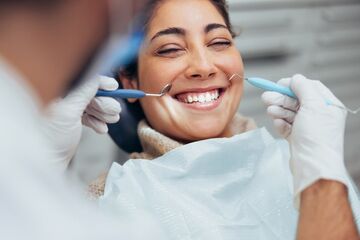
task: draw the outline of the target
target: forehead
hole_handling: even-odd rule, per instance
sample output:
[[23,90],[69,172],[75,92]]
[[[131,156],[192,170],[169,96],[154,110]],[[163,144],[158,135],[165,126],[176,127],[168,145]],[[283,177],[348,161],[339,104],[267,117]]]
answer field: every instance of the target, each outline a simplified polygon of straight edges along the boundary
[[202,31],[205,26],[210,23],[219,23],[225,25],[225,21],[214,5],[208,0],[165,0],[160,3],[155,11],[153,16],[149,24],[148,33],[150,35],[154,34],[158,31],[162,29],[173,27],[179,27],[185,29],[190,32],[193,31]]

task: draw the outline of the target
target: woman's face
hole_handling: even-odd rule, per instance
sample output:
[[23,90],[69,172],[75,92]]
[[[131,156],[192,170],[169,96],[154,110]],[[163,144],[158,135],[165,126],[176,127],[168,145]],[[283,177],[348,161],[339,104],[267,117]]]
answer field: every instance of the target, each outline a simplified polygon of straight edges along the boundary
[[215,137],[230,136],[229,125],[238,107],[243,90],[243,81],[238,78],[230,85],[229,78],[234,72],[243,76],[243,65],[240,55],[235,46],[230,32],[223,18],[215,7],[210,1],[188,0],[168,0],[160,3],[149,24],[148,32],[138,62],[138,88],[146,92],[153,93],[159,92],[167,83],[174,82],[170,93],[160,98],[149,97],[141,99],[140,102],[149,123],[156,130],[170,137],[186,142]]

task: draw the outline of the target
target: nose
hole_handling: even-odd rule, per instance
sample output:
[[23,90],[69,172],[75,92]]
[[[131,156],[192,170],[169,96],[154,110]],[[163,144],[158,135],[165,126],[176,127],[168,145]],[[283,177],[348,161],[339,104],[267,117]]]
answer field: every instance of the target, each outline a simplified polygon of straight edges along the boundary
[[205,80],[211,78],[215,76],[217,71],[216,67],[213,61],[212,57],[207,54],[206,51],[198,51],[195,53],[190,55],[189,58],[189,62],[188,67],[186,71],[186,76],[188,79],[192,79]]

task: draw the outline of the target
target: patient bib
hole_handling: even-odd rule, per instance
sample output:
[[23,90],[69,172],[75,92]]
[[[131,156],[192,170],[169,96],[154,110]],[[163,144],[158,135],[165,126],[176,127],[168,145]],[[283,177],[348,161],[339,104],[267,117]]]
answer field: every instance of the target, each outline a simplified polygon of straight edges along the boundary
[[[210,139],[196,142],[179,147],[154,160],[129,160],[122,166],[114,162],[107,178],[104,195],[99,200],[100,207],[114,214],[119,217],[131,215],[137,216],[145,213],[150,216],[162,226],[166,239],[197,240],[215,240],[241,239],[250,240],[295,239],[298,214],[293,205],[292,180],[289,168],[289,153],[286,141],[274,139],[264,128],[251,131],[229,138]],[[350,189],[355,216],[359,215],[359,202],[354,189]],[[139,232],[143,228],[139,223]]]

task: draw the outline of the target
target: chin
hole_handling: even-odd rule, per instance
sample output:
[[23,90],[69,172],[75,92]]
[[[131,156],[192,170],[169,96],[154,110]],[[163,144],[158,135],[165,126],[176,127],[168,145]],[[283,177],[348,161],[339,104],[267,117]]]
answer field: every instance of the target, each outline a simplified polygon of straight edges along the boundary
[[188,136],[186,140],[189,141],[195,141],[208,139],[213,138],[221,137],[221,136],[224,131],[226,124],[221,122],[225,122],[226,121],[222,121],[216,120],[218,121],[209,121],[194,123],[191,124],[186,130]]

